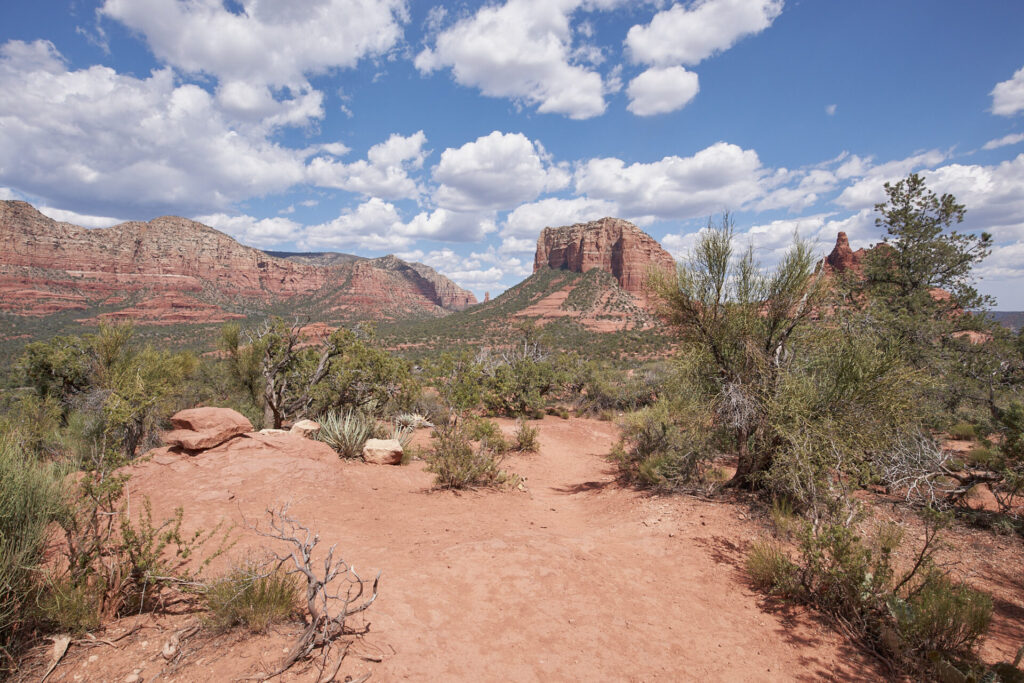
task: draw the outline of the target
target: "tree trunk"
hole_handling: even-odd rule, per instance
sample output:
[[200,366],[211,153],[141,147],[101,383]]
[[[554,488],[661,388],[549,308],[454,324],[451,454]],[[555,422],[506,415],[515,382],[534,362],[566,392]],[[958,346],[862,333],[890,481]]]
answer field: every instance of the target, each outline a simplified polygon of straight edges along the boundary
[[750,488],[752,485],[752,476],[754,472],[754,459],[748,448],[749,433],[747,429],[738,429],[736,432],[737,444],[737,455],[738,459],[736,472],[726,486],[738,488]]

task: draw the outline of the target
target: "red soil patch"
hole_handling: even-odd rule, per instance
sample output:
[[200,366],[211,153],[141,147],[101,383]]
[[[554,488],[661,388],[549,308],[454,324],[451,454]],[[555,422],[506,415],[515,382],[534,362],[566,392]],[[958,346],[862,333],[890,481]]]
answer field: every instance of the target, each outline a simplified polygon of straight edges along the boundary
[[[747,546],[763,531],[740,507],[685,498],[650,497],[618,486],[605,456],[617,437],[617,429],[608,422],[547,418],[540,424],[540,453],[509,457],[506,468],[525,477],[526,491],[436,492],[422,461],[402,468],[341,461],[324,445],[288,435],[245,435],[194,458],[160,449],[148,461],[132,467],[132,504],[149,495],[158,517],[184,504],[186,525],[210,528],[223,518],[240,525],[259,519],[267,506],[291,501],[293,514],[318,530],[326,545],[337,542],[338,552],[366,577],[382,570],[380,599],[365,615],[372,629],[347,658],[340,677],[372,671],[375,680],[537,680],[705,681],[882,680],[886,674],[815,617],[801,610],[769,611],[744,579],[742,564]],[[73,647],[49,681],[120,680],[141,666],[143,680],[209,681],[234,680],[276,667],[300,626],[288,625],[268,635],[196,635],[183,646],[191,653],[172,669],[158,654],[173,630],[196,620],[192,614],[139,618],[145,627],[114,647]],[[269,543],[243,528],[234,558],[256,555]],[[296,667],[281,680],[315,680],[315,670]],[[137,621],[129,618],[108,628],[108,639]],[[508,434],[514,425],[501,421]]]

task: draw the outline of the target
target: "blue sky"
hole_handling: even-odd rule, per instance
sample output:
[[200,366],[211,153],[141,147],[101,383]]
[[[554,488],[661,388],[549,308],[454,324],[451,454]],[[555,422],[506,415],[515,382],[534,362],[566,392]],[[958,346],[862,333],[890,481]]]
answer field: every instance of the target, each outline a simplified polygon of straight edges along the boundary
[[530,274],[536,237],[542,228],[613,215],[633,220],[682,258],[710,214],[732,210],[740,236],[770,266],[798,231],[826,253],[841,229],[857,248],[879,240],[872,205],[884,198],[883,183],[920,170],[934,190],[952,193],[969,208],[963,229],[993,232],[997,247],[979,270],[981,290],[997,297],[997,309],[1024,310],[1024,3],[1001,0],[903,0],[840,2],[821,0],[506,0],[488,3],[411,0],[40,0],[2,4],[0,15],[0,198],[26,198],[52,217],[94,227],[174,213],[198,219],[258,248],[398,255],[432,265],[479,295],[499,292]]

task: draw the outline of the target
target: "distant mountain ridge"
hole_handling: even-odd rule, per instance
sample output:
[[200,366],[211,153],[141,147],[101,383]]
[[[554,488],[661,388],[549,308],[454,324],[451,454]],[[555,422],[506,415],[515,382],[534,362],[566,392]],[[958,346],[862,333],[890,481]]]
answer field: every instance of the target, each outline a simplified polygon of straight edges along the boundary
[[338,322],[367,318],[387,319],[442,316],[475,303],[475,296],[423,264],[409,264],[393,256],[371,259],[341,254],[271,254],[242,244],[211,227],[181,217],[165,216],[146,222],[129,222],[103,229],[88,229],[48,218],[24,201],[0,201],[0,311],[19,316],[43,317],[58,314],[77,314],[76,321],[90,323],[100,319],[130,319],[143,324],[211,323],[273,312]]

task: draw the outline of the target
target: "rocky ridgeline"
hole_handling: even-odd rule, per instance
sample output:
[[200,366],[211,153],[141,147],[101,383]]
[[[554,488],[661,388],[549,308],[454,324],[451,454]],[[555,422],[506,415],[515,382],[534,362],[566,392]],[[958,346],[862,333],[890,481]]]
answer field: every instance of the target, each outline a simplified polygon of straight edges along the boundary
[[547,227],[540,234],[535,255],[534,272],[545,267],[583,273],[596,268],[612,274],[624,290],[633,294],[646,292],[646,284],[652,270],[673,272],[675,265],[672,256],[653,238],[628,221],[616,218],[604,218],[596,221],[557,228]]
[[[408,264],[396,258],[368,259],[357,257],[337,258],[329,265],[282,258],[240,244],[227,235],[202,224],[179,217],[161,217],[147,223],[130,222],[104,229],[88,229],[50,219],[25,202],[0,201],[0,310],[22,315],[44,316],[65,311],[101,310],[97,317],[112,319],[131,318],[143,323],[220,322],[240,315],[239,308],[251,313],[286,301],[298,307],[313,300],[325,311],[334,311],[343,316],[443,315],[475,303],[473,295],[422,264]],[[83,322],[96,319],[83,315]]]

